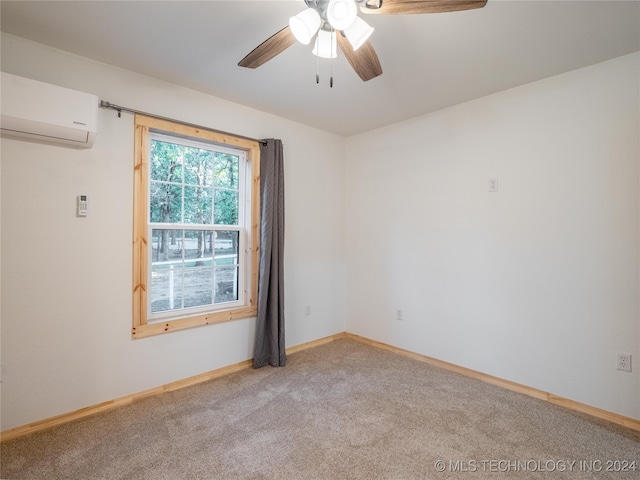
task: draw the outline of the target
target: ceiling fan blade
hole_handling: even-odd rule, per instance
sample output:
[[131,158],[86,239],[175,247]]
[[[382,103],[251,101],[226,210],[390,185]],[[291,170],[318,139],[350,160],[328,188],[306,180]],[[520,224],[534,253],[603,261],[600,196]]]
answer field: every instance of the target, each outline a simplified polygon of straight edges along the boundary
[[358,50],[354,51],[349,41],[342,32],[338,32],[336,36],[342,51],[350,64],[363,81],[367,81],[380,75],[383,73],[378,57],[370,41],[366,41]]
[[366,0],[360,8],[363,13],[372,14],[415,14],[436,13],[460,11],[481,8],[486,5],[487,0]]
[[289,26],[287,26],[270,37],[253,50],[238,63],[238,66],[255,69],[273,58],[295,43],[296,39],[292,33]]

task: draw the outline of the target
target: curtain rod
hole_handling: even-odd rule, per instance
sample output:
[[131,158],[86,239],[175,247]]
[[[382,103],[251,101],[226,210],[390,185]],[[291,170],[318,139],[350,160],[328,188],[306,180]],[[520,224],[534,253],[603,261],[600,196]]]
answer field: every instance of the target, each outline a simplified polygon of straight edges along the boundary
[[257,142],[263,145],[268,143],[264,140],[260,140],[240,135],[222,131],[203,126],[182,121],[158,115],[152,114],[138,110],[113,104],[107,101],[101,100],[100,103],[100,107],[102,108],[114,110],[118,112],[118,117],[121,117],[121,112],[125,111],[125,112],[143,115],[156,119],[180,123],[192,127],[212,131],[220,134],[238,137],[243,139]]

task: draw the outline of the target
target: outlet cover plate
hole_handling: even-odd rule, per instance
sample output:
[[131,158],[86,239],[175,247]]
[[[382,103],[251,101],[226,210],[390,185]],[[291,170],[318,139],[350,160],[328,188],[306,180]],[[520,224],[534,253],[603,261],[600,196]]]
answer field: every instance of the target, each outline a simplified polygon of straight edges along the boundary
[[631,372],[632,370],[632,358],[631,354],[626,354],[618,353],[617,358],[617,370],[625,371],[627,372]]

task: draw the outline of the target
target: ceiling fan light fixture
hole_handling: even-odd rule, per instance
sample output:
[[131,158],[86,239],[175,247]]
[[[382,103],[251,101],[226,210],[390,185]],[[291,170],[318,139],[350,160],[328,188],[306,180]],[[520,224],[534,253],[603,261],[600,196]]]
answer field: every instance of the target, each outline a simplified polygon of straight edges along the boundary
[[367,40],[371,35],[373,33],[374,29],[363,20],[359,17],[356,18],[352,25],[348,28],[344,30],[344,32],[352,47],[354,51],[358,50]]
[[351,26],[357,17],[357,6],[355,0],[330,0],[326,12],[328,22],[335,30],[344,30]]
[[332,31],[321,29],[318,33],[312,53],[317,56],[323,58],[337,58],[337,41],[335,31]]
[[291,31],[296,39],[301,43],[306,45],[309,44],[314,36],[318,31],[321,25],[322,21],[320,16],[316,10],[312,8],[309,8],[290,18],[289,23]]

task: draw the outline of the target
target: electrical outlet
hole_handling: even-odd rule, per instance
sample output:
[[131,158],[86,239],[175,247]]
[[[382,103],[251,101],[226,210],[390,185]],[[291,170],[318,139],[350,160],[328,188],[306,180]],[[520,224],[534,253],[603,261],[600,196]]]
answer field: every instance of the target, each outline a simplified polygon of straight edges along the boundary
[[396,312],[396,320],[401,321],[403,320],[403,314],[401,309],[397,309]]
[[617,358],[617,370],[625,371],[627,372],[631,372],[632,370],[632,358],[631,354],[626,354],[618,353]]
[[496,177],[492,177],[494,178],[489,178],[488,185],[488,191],[491,192],[498,192],[499,188],[498,183],[498,178]]
[[311,305],[307,304],[304,307],[304,312],[305,316],[310,316],[311,314]]

